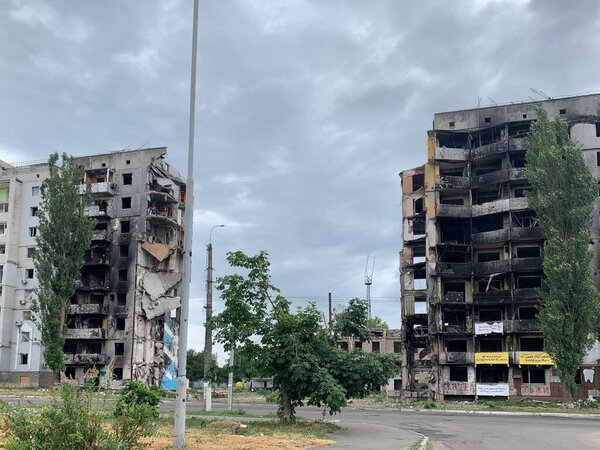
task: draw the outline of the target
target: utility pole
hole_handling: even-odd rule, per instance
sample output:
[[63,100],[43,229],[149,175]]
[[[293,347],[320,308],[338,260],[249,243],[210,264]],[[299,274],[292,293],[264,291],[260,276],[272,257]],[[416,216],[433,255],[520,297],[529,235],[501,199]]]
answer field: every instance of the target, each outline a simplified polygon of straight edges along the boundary
[[213,283],[212,246],[212,233],[215,228],[223,227],[226,225],[214,225],[211,229],[209,236],[209,241],[207,245],[207,269],[206,292],[206,310],[205,333],[204,360],[204,378],[205,382],[204,387],[205,411],[211,411],[212,407],[212,389],[210,376],[209,372],[213,361],[212,358],[212,327],[210,323],[212,316],[212,287]]
[[196,66],[199,0],[194,0],[193,17],[193,33],[190,90],[188,149],[188,170],[186,182],[185,225],[183,265],[183,278],[181,286],[181,299],[178,360],[176,387],[175,423],[174,449],[182,449],[185,444],[185,432],[187,388],[187,357],[188,335],[189,301],[189,294],[191,278],[192,246],[194,198],[194,182],[193,177],[195,116]]
[[332,330],[332,325],[333,327],[332,318],[333,314],[332,309],[332,294],[330,291],[328,294],[328,306],[329,320],[328,325],[329,323],[329,327],[330,333]]
[[233,382],[234,350],[234,346],[232,345],[230,352],[229,363],[230,367],[230,371],[228,375],[228,411],[233,411]]

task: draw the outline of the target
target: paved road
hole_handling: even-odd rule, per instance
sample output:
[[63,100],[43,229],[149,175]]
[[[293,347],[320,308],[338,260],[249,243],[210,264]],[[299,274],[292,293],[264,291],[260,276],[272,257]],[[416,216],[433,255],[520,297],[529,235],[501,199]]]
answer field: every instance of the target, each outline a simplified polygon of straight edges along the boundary
[[[417,439],[417,435],[409,432],[420,433],[431,438],[434,450],[535,450],[539,449],[548,450],[570,449],[585,450],[600,450],[600,418],[575,418],[499,415],[484,415],[449,413],[407,412],[388,410],[364,410],[344,409],[341,414],[334,416],[327,416],[327,420],[339,420],[344,430],[332,437],[338,442],[334,448],[371,449],[404,449]],[[239,405],[240,408],[255,414],[262,414],[273,411],[274,407],[270,405]],[[321,411],[315,408],[299,408],[298,415],[310,418],[321,418]],[[221,409],[223,405],[215,404],[215,410]]]
[[[365,449],[405,449],[418,438],[418,433],[428,436],[432,441],[434,450],[557,450],[567,449],[596,450],[600,449],[600,418],[575,418],[503,415],[486,415],[420,412],[404,412],[392,410],[360,410],[345,408],[342,413],[334,416],[326,415],[326,420],[338,421],[343,429],[331,437],[336,440],[336,445],[328,448]],[[264,414],[276,411],[276,406],[269,404],[236,404],[235,408],[244,410],[252,414]],[[314,407],[298,408],[298,416],[316,419],[321,417],[322,411]],[[201,402],[190,401],[188,405],[188,411],[200,411],[204,408]],[[173,411],[174,402],[164,402],[160,408],[164,411]],[[225,403],[215,402],[212,409],[216,411],[227,409]],[[17,400],[4,397],[2,400]],[[32,403],[40,403],[36,398]]]

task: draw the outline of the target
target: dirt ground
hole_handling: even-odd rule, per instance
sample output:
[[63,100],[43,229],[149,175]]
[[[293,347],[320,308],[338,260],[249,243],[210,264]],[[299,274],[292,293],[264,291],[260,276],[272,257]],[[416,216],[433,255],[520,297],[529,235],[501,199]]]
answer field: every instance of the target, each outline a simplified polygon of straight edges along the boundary
[[[328,446],[335,442],[327,439],[319,439],[297,433],[284,432],[280,433],[276,432],[265,435],[237,435],[212,432],[203,428],[187,427],[186,432],[186,449],[195,449],[200,448],[208,450],[265,450],[280,449],[284,450],[301,449],[307,449],[317,446]],[[146,450],[165,450],[173,448],[173,432],[171,427],[161,427],[155,436],[146,440],[147,444]],[[232,421],[220,421],[214,425],[222,425],[223,429],[229,429],[235,423]]]

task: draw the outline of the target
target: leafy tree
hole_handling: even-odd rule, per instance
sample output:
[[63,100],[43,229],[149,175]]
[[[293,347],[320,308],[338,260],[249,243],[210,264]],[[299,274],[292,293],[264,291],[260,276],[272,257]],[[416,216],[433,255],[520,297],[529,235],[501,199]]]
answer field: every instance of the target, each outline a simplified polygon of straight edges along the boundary
[[[195,381],[204,379],[204,351],[197,351],[193,349],[188,349],[187,354],[187,375],[190,380]],[[222,378],[219,373],[223,370],[218,367],[216,359],[213,354],[211,365],[209,369],[210,379],[214,381],[220,381]]]
[[389,328],[388,324],[379,317],[375,316],[373,316],[367,320],[366,325],[371,329],[387,329]]
[[[218,288],[225,303],[225,310],[214,318],[217,340],[229,347],[241,342],[251,346],[253,354],[261,354],[257,364],[263,373],[272,375],[274,388],[279,391],[279,411],[281,419],[286,422],[293,421],[296,407],[306,404],[327,407],[331,414],[339,412],[349,397],[362,397],[372,389],[381,387],[398,369],[398,361],[393,355],[367,354],[360,352],[349,353],[337,348],[335,340],[322,325],[322,314],[313,303],[292,313],[290,304],[270,282],[268,254],[264,251],[250,257],[241,252],[228,252],[228,260],[231,266],[246,269],[249,274],[245,277],[238,275],[228,275],[219,280]],[[365,325],[351,324],[347,322],[348,327],[364,335]]]
[[347,337],[364,341],[371,341],[370,327],[368,325],[368,304],[366,300],[357,298],[353,298],[349,302],[347,306],[336,313],[334,319],[333,332],[336,337]]
[[537,108],[537,120],[533,123],[528,139],[525,174],[532,187],[526,194],[529,201],[547,235],[543,264],[547,288],[540,293],[540,304],[539,321],[545,340],[545,349],[553,358],[562,381],[565,402],[569,402],[576,390],[575,379],[576,372],[593,340],[593,331],[598,319],[599,295],[592,278],[591,269],[592,254],[589,248],[589,239],[593,204],[597,194],[597,186],[594,178],[585,164],[580,148],[570,139],[566,123],[559,118],[550,121],[545,110]]
[[41,332],[45,361],[56,375],[65,370],[63,349],[66,329],[65,322],[68,306],[81,278],[81,269],[84,253],[90,247],[95,221],[85,215],[84,209],[92,202],[89,188],[84,195],[80,195],[79,188],[83,174],[83,168],[77,165],[72,157],[62,154],[62,165],[59,165],[59,155],[55,153],[48,158],[49,177],[44,180],[41,186],[42,203],[38,213],[39,221],[36,251],[34,255],[34,262],[37,274],[38,286],[36,290],[37,298],[34,304],[34,308]]

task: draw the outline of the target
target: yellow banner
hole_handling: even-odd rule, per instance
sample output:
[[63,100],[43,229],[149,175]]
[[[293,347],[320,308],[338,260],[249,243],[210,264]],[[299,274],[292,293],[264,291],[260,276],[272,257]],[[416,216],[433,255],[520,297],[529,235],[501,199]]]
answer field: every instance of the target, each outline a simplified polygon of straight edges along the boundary
[[475,354],[475,365],[482,364],[501,364],[509,366],[509,356],[508,352],[479,352]]
[[519,352],[518,361],[519,365],[554,365],[554,361],[548,353],[544,352]]

